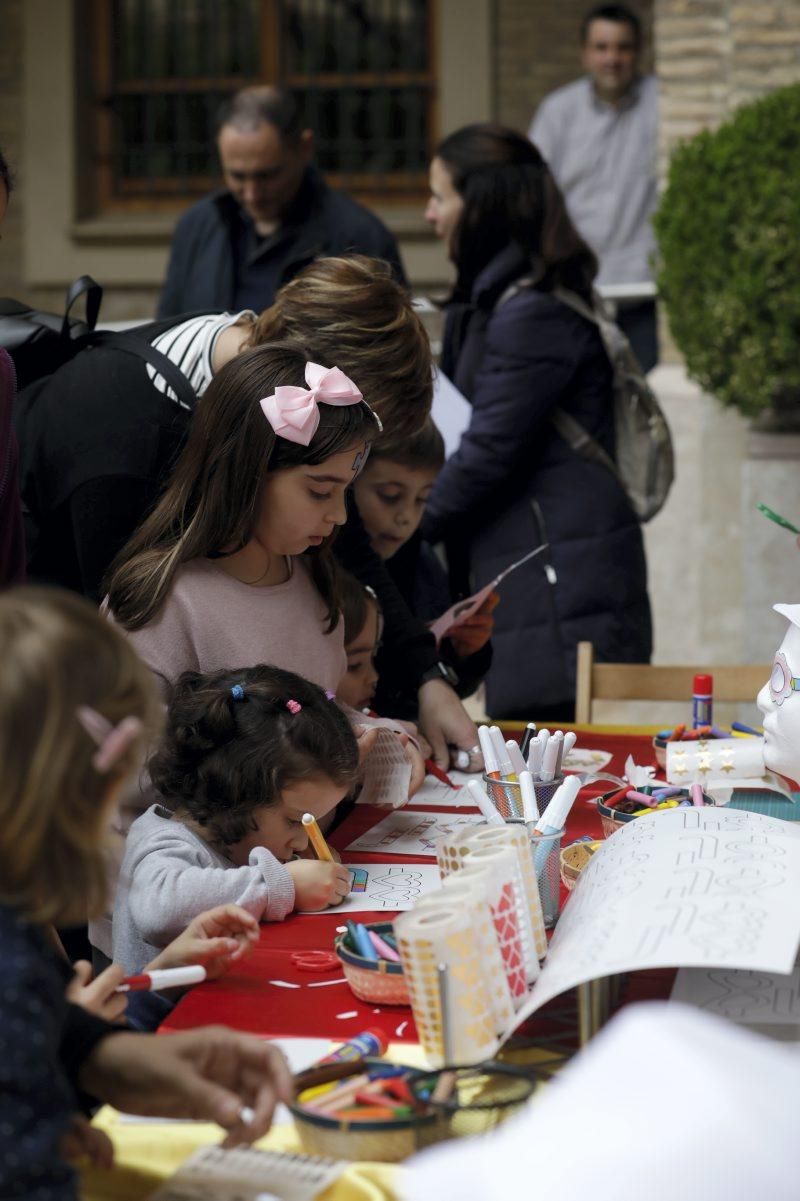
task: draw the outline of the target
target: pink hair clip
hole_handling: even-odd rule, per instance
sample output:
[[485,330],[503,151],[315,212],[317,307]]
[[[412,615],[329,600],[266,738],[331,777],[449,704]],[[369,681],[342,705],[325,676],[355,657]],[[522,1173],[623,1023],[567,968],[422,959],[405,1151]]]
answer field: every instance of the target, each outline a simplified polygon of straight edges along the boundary
[[289,699],[286,703],[286,708],[294,715],[298,714],[302,710],[302,705],[294,699]]
[[98,748],[92,759],[92,765],[99,774],[106,774],[134,743],[141,738],[144,732],[143,724],[139,718],[132,716],[126,717],[115,726],[106,718],[89,706],[79,706],[76,711],[78,721]]
[[329,690],[325,690],[325,695],[329,701],[333,701],[337,698],[335,692]]
[[277,436],[305,446],[309,445],[319,425],[319,402],[336,406],[347,406],[363,402],[363,397],[356,384],[337,367],[327,368],[308,361],[305,370],[305,378],[308,388],[286,385],[276,387],[275,393],[261,400],[260,405],[267,420]]

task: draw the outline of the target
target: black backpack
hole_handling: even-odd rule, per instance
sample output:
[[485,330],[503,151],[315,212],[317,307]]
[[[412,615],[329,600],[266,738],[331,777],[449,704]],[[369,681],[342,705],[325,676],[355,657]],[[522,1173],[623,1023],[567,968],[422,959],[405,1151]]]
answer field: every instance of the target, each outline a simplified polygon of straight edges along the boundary
[[[43,376],[50,375],[71,358],[86,343],[81,340],[94,331],[101,305],[103,290],[90,276],[84,275],[73,282],[67,290],[64,316],[37,310],[12,299],[0,299],[0,346],[7,350],[14,363],[19,390]],[[84,294],[86,298],[86,318],[83,322],[70,316],[73,305]]]

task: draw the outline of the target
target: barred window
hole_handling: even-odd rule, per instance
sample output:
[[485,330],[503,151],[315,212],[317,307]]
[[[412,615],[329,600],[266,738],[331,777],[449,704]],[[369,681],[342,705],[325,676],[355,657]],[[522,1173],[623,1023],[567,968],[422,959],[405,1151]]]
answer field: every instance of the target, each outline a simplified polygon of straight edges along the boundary
[[213,136],[215,114],[221,102],[239,87],[275,82],[295,91],[307,126],[315,132],[316,159],[331,183],[370,203],[416,203],[425,192],[427,165],[435,139],[433,53],[434,0],[83,0],[78,9],[78,42],[82,56],[79,134],[83,164],[81,206],[84,213],[179,207],[217,185],[220,176]]

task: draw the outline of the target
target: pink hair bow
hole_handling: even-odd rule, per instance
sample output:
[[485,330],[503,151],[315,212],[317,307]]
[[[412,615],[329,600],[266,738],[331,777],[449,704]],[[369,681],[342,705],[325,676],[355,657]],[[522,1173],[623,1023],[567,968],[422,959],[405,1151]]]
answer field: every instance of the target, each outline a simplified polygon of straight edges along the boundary
[[261,400],[260,405],[269,423],[277,436],[305,446],[309,445],[319,425],[318,403],[345,406],[361,402],[364,398],[356,385],[337,367],[327,368],[308,361],[305,370],[305,377],[309,389],[292,386],[278,386],[274,394]]
[[140,718],[130,716],[125,718],[115,726],[106,718],[89,706],[79,706],[76,711],[78,720],[90,738],[94,741],[98,748],[92,759],[92,765],[99,774],[106,774],[134,743],[143,736],[144,728]]

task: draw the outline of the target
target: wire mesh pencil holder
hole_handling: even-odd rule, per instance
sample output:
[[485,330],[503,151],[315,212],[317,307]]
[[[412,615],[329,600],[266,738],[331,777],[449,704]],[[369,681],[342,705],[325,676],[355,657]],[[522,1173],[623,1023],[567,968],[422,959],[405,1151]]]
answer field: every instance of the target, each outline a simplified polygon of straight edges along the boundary
[[[518,781],[491,778],[484,773],[483,783],[490,798],[504,820],[522,819],[523,813],[521,787]],[[537,816],[542,813],[560,785],[564,782],[564,775],[559,775],[551,781],[545,782],[533,780],[533,784],[538,812]]]
[[561,844],[564,833],[563,829],[551,834],[542,834],[535,830],[534,823],[526,823],[513,818],[507,823],[526,826],[530,843],[532,861],[536,877],[545,928],[550,929],[556,925],[560,909],[560,876]]

